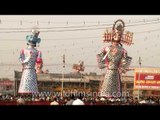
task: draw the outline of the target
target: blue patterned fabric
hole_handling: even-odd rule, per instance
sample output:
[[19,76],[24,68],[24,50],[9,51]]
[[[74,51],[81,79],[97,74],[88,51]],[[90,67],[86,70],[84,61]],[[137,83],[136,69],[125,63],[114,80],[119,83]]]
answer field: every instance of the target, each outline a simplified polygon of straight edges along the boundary
[[[23,50],[22,50],[20,54],[20,58],[19,59],[23,66],[23,70],[20,84],[19,88],[18,93],[34,93],[38,92],[37,81],[37,77],[35,67],[35,65],[37,57],[42,57],[42,55],[38,55],[42,53],[40,52],[34,48],[27,48]],[[32,53],[32,55],[29,59],[29,54]]]
[[20,85],[18,93],[33,93],[38,92],[37,82],[37,78],[36,74],[35,69],[24,69],[22,76]]
[[[121,79],[120,71],[122,68],[122,66],[124,70],[125,68],[129,66],[127,65],[131,62],[131,58],[129,58],[129,60],[128,59],[127,53],[124,53],[124,49],[120,46],[115,46],[117,47],[110,46],[109,49],[110,52],[108,54],[106,58],[107,60],[106,69],[107,67],[105,78],[102,83],[102,85],[100,89],[101,96],[108,97],[120,97],[122,96],[122,92]],[[116,53],[113,54],[112,50],[113,51],[116,50]],[[127,64],[123,65],[122,64],[126,63]],[[105,52],[107,52],[106,50]],[[123,59],[123,63],[122,62]],[[128,61],[125,61],[127,60],[128,60]],[[128,62],[129,61],[129,62],[128,64]]]

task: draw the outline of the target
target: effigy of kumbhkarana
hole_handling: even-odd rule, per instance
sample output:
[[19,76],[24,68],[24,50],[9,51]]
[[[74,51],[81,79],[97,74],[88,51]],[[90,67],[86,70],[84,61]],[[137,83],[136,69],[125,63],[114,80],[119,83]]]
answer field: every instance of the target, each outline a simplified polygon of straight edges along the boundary
[[18,93],[23,94],[30,94],[38,92],[37,79],[37,75],[36,71],[37,73],[36,66],[37,64],[41,64],[43,63],[42,60],[42,53],[38,50],[36,49],[38,43],[38,46],[41,41],[41,38],[38,37],[40,32],[39,31],[37,28],[33,28],[35,29],[32,29],[31,34],[26,36],[27,46],[27,47],[21,50],[20,53],[19,61],[20,61],[23,67],[22,68],[22,74],[19,88]]

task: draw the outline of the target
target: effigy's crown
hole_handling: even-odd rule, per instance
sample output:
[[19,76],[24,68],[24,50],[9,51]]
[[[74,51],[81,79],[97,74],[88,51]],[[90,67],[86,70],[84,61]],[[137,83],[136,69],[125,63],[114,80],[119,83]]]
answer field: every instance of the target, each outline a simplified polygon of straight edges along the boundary
[[125,24],[123,20],[119,19],[112,25],[114,26],[110,29],[107,29],[106,32],[105,31],[103,38],[104,36],[104,40],[102,41],[107,42],[116,42],[121,43],[126,45],[130,45],[133,44],[132,41],[133,37],[133,33],[128,31],[125,31]]

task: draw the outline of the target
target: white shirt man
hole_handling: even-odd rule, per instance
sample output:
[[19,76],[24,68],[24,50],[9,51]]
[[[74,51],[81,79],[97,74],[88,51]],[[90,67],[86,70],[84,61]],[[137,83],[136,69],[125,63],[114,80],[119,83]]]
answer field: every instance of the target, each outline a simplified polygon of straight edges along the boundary
[[78,98],[77,99],[73,101],[72,105],[85,105],[83,101]]

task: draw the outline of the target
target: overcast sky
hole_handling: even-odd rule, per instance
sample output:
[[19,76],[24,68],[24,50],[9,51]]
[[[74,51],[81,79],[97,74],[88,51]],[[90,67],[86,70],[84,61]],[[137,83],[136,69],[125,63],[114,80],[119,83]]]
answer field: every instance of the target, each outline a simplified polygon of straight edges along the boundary
[[76,63],[80,60],[83,60],[86,67],[85,72],[96,72],[100,73],[104,71],[98,70],[96,58],[96,54],[100,52],[103,47],[111,44],[104,44],[102,35],[108,27],[112,27],[113,23],[118,19],[123,19],[126,25],[125,29],[134,33],[133,40],[134,44],[129,47],[124,45],[124,47],[128,52],[129,56],[133,57],[133,60],[131,66],[136,68],[138,65],[138,58],[141,57],[142,59],[142,67],[160,67],[160,51],[159,47],[160,43],[160,16],[146,15],[148,16],[139,15],[135,16],[131,15],[94,15],[40,15],[42,16],[34,15],[19,15],[21,16],[13,15],[1,15],[0,18],[0,72],[0,77],[6,77],[13,78],[14,70],[21,70],[21,66],[18,60],[20,50],[26,47],[26,41],[25,39],[26,35],[30,34],[30,29],[35,26],[38,26],[41,32],[39,36],[42,40],[39,47],[37,49],[41,51],[43,56],[44,64],[43,70],[47,69],[51,72],[62,73],[62,55],[65,54],[66,56],[66,67],[65,72],[67,73],[72,72],[72,64]]

